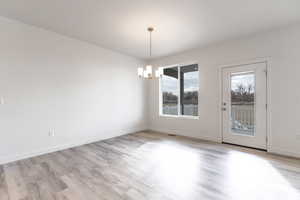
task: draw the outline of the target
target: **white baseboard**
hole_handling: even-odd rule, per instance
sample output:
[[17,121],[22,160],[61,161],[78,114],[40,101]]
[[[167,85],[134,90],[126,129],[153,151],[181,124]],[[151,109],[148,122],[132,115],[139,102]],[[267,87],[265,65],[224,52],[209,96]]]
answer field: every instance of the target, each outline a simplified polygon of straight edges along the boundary
[[274,154],[286,156],[290,157],[299,158],[300,158],[300,152],[297,152],[284,149],[280,148],[272,147],[268,149],[268,152]]
[[[222,138],[217,138],[205,135],[197,135],[197,136],[184,133],[177,130],[172,130],[156,128],[151,128],[149,131],[159,132],[168,134],[172,134],[189,137],[209,141],[220,143],[222,143]],[[270,153],[285,156],[297,158],[300,158],[300,152],[297,152],[284,149],[280,148],[272,147],[268,149],[268,153]]]
[[177,135],[184,136],[197,139],[209,141],[220,143],[223,141],[221,140],[223,139],[214,137],[207,135],[209,134],[203,135],[205,134],[199,135],[185,134],[189,132],[187,131],[183,131],[173,130],[157,128],[151,128],[150,131],[159,132],[169,134],[173,134]]
[[141,129],[133,129],[129,131],[123,131],[115,132],[110,136],[105,136],[101,135],[101,137],[91,137],[87,139],[83,139],[78,141],[78,142],[69,143],[52,147],[39,150],[20,154],[5,156],[0,157],[0,165],[1,165],[24,159],[38,156],[63,150],[92,143],[107,139],[113,138],[119,136],[133,133],[142,131],[146,130],[143,128]]

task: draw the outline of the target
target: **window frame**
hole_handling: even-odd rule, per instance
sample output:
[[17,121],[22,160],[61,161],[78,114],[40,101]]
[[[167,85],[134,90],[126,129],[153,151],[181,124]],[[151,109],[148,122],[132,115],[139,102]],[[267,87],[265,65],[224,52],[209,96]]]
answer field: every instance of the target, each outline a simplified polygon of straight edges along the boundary
[[161,83],[162,78],[160,76],[159,81],[159,117],[175,118],[192,119],[199,119],[199,100],[200,88],[198,84],[198,104],[197,108],[198,110],[198,114],[197,116],[187,115],[182,115],[181,112],[181,107],[180,109],[181,102],[180,83],[180,68],[185,66],[192,65],[197,65],[198,67],[198,72],[197,70],[198,76],[198,83],[199,85],[200,76],[199,78],[200,74],[199,72],[200,70],[199,64],[196,62],[190,62],[186,63],[176,64],[160,67],[163,70],[167,68],[177,67],[178,69],[178,80],[177,87],[179,91],[178,92],[177,115],[173,115],[163,114],[163,99],[162,90],[161,85],[162,87],[162,81]]

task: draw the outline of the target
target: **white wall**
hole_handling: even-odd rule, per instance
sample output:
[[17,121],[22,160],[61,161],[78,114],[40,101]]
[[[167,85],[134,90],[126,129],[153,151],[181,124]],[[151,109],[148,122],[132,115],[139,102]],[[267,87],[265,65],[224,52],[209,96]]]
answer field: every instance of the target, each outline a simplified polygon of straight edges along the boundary
[[[271,91],[269,108],[271,112],[270,123],[270,151],[300,157],[300,93],[298,87],[300,83],[300,36],[300,25],[261,34],[242,39],[229,41],[209,47],[194,50],[170,57],[159,59],[153,62],[156,66],[160,66],[193,61],[198,61],[200,69],[200,97],[199,101],[200,113],[200,120],[158,117],[158,81],[149,81],[149,91],[147,95],[145,81],[139,80],[136,74],[136,67],[145,63],[137,59],[123,55],[83,42],[4,18],[0,18],[0,98],[4,99],[4,104],[0,105],[0,163],[6,162],[89,142],[103,139],[148,128],[155,130],[217,141],[221,140],[219,110],[219,85],[218,66],[240,62],[262,57],[271,57],[270,85]],[[48,132],[53,129],[56,136],[49,136]],[[147,108],[149,113],[147,117]]]
[[[146,85],[136,76],[136,68],[144,63],[134,58],[126,56],[83,42],[4,18],[0,18],[0,97],[4,99],[4,104],[0,105],[0,163],[6,162],[34,155],[85,143],[145,129],[147,124],[146,115]],[[52,128],[55,132],[55,136],[51,137],[47,134]]]
[[300,94],[299,90],[300,82],[300,25],[293,26],[251,36],[241,39],[225,42],[205,48],[197,49],[177,55],[152,61],[155,66],[165,66],[173,64],[194,61],[199,62],[200,78],[200,96],[199,100],[200,114],[200,120],[159,117],[158,109],[159,105],[158,96],[158,80],[149,86],[149,94],[150,98],[149,109],[150,129],[166,132],[170,132],[178,134],[217,141],[221,141],[221,134],[219,129],[221,121],[219,116],[220,112],[219,100],[220,100],[219,88],[220,82],[218,71],[219,66],[233,63],[237,63],[258,58],[265,57],[271,58],[269,75],[270,81],[270,103],[269,107],[270,111],[270,134],[271,132],[269,151],[284,154],[300,157]]

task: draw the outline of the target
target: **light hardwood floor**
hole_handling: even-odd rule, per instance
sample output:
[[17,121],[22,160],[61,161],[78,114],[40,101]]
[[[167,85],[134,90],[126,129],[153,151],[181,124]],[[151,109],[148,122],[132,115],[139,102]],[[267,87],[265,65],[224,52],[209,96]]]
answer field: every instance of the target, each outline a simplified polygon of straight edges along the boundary
[[300,200],[300,160],[272,155],[260,151],[196,140],[178,136],[174,137],[156,133],[136,133],[70,149],[24,160],[0,166],[0,200],[51,200],[55,199],[62,200],[122,200],[126,199],[139,200],[149,199],[154,200],[262,200]]

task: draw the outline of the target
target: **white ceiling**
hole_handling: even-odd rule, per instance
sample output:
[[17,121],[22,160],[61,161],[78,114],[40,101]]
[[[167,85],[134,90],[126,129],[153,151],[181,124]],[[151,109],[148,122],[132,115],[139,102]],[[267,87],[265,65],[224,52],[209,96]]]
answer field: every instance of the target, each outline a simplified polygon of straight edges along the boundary
[[148,59],[148,35],[146,31],[147,26],[152,25],[157,29],[153,34],[153,57],[160,57],[176,53],[201,46],[274,28],[294,23],[300,22],[300,0],[1,0],[0,5],[0,15],[19,20],[23,22],[41,27],[69,36],[100,45],[100,46],[114,50],[143,59]]

